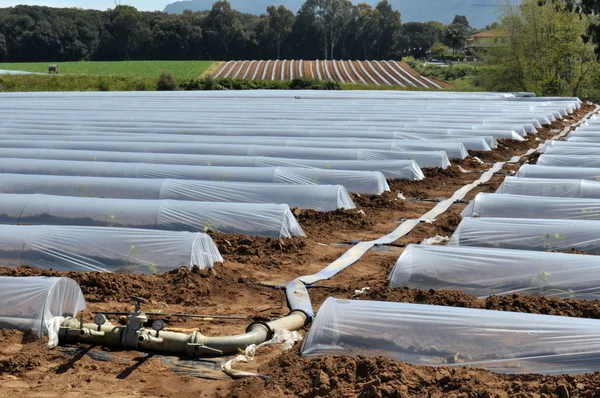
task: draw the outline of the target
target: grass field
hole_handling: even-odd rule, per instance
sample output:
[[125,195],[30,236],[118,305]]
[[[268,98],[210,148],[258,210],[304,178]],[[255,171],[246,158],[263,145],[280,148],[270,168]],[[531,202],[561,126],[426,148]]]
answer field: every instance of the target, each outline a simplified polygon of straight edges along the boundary
[[[211,61],[124,61],[120,62],[70,62],[58,63],[61,75],[69,74],[92,75],[115,75],[145,77],[155,77],[159,75],[161,71],[170,72],[175,78],[194,78],[202,76],[207,71],[214,70],[218,63]],[[49,62],[42,63],[0,63],[0,69],[25,71],[43,73],[48,73]]]

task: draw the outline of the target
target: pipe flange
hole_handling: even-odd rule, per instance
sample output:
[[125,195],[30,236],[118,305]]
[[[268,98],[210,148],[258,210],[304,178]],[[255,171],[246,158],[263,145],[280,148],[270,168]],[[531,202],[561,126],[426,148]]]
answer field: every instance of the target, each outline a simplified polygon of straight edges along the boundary
[[301,309],[294,309],[296,310],[292,310],[288,315],[288,316],[294,313],[295,312],[299,312],[304,314],[306,318],[305,321],[304,326],[307,326],[311,324],[313,320],[314,316],[315,315],[311,315],[307,312]]
[[266,341],[271,340],[274,336],[274,332],[271,328],[266,322],[260,321],[256,321],[252,323],[247,327],[246,332],[247,333],[251,332],[255,327],[261,327],[267,332],[267,336]]

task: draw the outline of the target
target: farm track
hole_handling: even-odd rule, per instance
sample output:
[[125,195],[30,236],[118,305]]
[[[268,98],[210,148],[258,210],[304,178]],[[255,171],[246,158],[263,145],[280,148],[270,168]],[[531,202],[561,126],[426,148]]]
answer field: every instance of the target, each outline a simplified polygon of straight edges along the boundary
[[323,80],[335,80],[342,83],[355,84],[387,85],[428,89],[453,88],[450,84],[434,79],[421,76],[404,62],[388,61],[330,61],[268,60],[266,61],[230,61],[222,65],[220,69],[215,72],[213,76],[218,77],[243,78],[254,80],[290,80],[294,78],[301,77]]

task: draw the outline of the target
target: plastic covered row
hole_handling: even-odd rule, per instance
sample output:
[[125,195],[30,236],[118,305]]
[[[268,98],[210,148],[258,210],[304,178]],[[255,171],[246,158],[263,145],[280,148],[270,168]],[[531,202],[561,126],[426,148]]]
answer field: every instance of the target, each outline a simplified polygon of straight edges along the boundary
[[[203,166],[252,167],[260,167],[264,164],[275,165],[296,164],[302,167],[311,167],[332,168],[332,166],[347,164],[362,170],[379,171],[394,174],[394,170],[389,170],[384,162],[401,162],[414,161],[419,167],[433,167],[446,168],[451,164],[445,152],[396,152],[386,151],[386,153],[397,154],[388,159],[384,155],[380,158],[373,154],[378,151],[371,151],[373,159],[343,160],[302,159],[233,155],[203,155],[160,153],[129,152],[97,151],[52,149],[0,148],[0,158],[13,158],[59,160],[134,163],[167,164]],[[377,169],[382,164],[382,170]]]
[[477,130],[467,129],[420,127],[404,127],[401,132],[396,128],[389,128],[379,127],[375,130],[371,127],[362,127],[357,129],[353,126],[346,126],[342,129],[329,130],[325,128],[319,128],[306,127],[289,132],[285,127],[278,128],[268,127],[255,127],[241,126],[237,128],[218,126],[211,128],[204,126],[193,131],[185,128],[178,128],[170,126],[150,130],[146,129],[124,128],[115,129],[96,127],[74,127],[70,129],[42,125],[36,126],[17,125],[13,126],[0,127],[0,134],[9,139],[16,139],[20,136],[27,140],[29,136],[37,138],[41,135],[45,136],[47,140],[55,140],[66,135],[81,137],[112,136],[123,136],[129,137],[124,141],[135,141],[135,137],[142,133],[146,136],[171,136],[175,138],[165,142],[185,142],[178,137],[196,137],[200,139],[211,136],[222,137],[276,138],[280,140],[304,138],[317,139],[347,139],[419,140],[440,139],[466,139],[470,140],[482,138],[488,145],[493,147],[497,146],[497,138],[504,138],[524,141],[523,137],[510,128],[502,129],[481,128]]
[[[400,136],[398,138],[390,137],[389,139],[361,138],[315,137],[292,137],[288,138],[265,136],[214,136],[210,135],[198,136],[167,134],[149,134],[144,137],[145,142],[192,143],[263,145],[300,147],[343,148],[352,148],[390,150],[414,150],[418,151],[443,150],[452,158],[464,155],[464,150],[479,150],[488,151],[497,146],[497,141],[491,137],[464,137],[437,139],[431,138],[429,134]],[[68,135],[39,135],[33,134],[14,135],[0,134],[0,139],[21,140],[80,141],[137,142],[139,135],[131,134],[107,133],[94,135],[88,134],[84,135],[75,133]]]
[[211,268],[215,262],[224,262],[212,239],[207,234],[199,233],[103,227],[53,226],[32,226],[0,225],[0,235],[2,239],[0,246],[0,261],[3,266],[15,268],[24,265],[42,269],[50,269],[55,271],[148,273],[165,272],[181,267],[190,268],[197,266],[202,269]]
[[462,217],[484,217],[505,218],[508,214],[512,218],[562,219],[600,220],[600,199],[561,197],[539,197],[522,195],[502,194],[479,193],[462,212]]
[[532,165],[526,164],[521,167],[516,175],[517,177],[534,178],[542,178],[549,179],[547,178],[562,179],[575,179],[600,180],[600,168],[596,167],[569,167],[540,165]]
[[514,374],[536,373],[553,375],[591,373],[600,370],[600,341],[594,331],[600,326],[600,320],[545,315],[428,305],[371,301],[354,301],[328,298],[320,309],[302,347],[302,356],[341,355],[378,357],[383,356],[412,364],[456,367],[467,366],[488,369],[495,372]]
[[163,200],[117,199],[104,198],[70,197],[35,194],[0,194],[0,222],[4,224],[39,225],[65,225],[100,226],[198,232],[214,231],[224,233],[236,233],[254,236],[280,237],[306,236],[288,206],[283,204],[230,203]]
[[588,150],[587,155],[584,151],[580,151],[583,153],[570,155],[560,154],[543,154],[538,158],[537,165],[542,165],[566,167],[587,167],[600,168],[600,151],[596,154],[590,153]]
[[512,177],[507,176],[495,193],[547,197],[589,198],[600,199],[600,181],[580,179],[564,179]]
[[458,246],[473,246],[538,251],[554,251],[569,252],[575,250],[594,253],[600,253],[600,221],[596,220],[531,219],[520,218],[464,218],[455,231],[448,244]]
[[0,329],[11,329],[20,330],[25,332],[32,331],[40,337],[48,336],[48,345],[52,347],[58,345],[58,333],[60,324],[65,317],[75,317],[81,311],[87,308],[84,296],[78,284],[70,278],[48,277],[0,277]]
[[[342,185],[350,192],[377,194],[390,190],[385,177],[381,172],[290,167],[230,167],[144,164],[109,162],[90,162],[46,160],[34,160],[13,158],[0,159],[0,173],[75,176],[159,179],[164,179],[168,178],[190,180],[219,181],[252,182],[286,184],[329,185]],[[410,165],[404,169],[395,169],[398,175],[405,173],[405,179],[420,180],[424,178],[422,172],[413,161],[402,161],[404,165]],[[386,162],[391,169],[398,163],[394,162]]]
[[159,179],[114,178],[108,177],[66,176],[8,174],[0,174],[0,194],[45,194],[50,195],[99,198],[183,200],[206,202],[269,203],[282,203],[292,207],[325,211],[340,209],[354,209],[355,205],[344,187],[340,185],[303,185],[210,181]]
[[556,141],[550,141],[553,142],[559,142],[562,144],[553,144],[547,145],[544,149],[544,155],[566,155],[570,156],[577,155],[591,156],[593,155],[598,156],[600,153],[600,143],[588,143]]
[[43,141],[32,142],[28,141],[1,141],[0,156],[4,158],[20,158],[70,160],[90,160],[124,162],[228,166],[245,167],[252,166],[263,157],[303,161],[322,160],[358,160],[367,161],[390,160],[414,160],[421,167],[436,167],[445,168],[450,165],[448,155],[442,151],[393,151],[353,149],[279,147],[269,146],[249,146],[218,144],[155,143],[101,142],[65,142]]
[[484,248],[464,246],[443,246],[409,245],[403,252],[389,277],[389,286],[396,288],[407,287],[412,289],[460,291],[481,298],[492,296],[519,294],[534,296],[595,300],[600,298],[600,257],[583,255],[519,250]]

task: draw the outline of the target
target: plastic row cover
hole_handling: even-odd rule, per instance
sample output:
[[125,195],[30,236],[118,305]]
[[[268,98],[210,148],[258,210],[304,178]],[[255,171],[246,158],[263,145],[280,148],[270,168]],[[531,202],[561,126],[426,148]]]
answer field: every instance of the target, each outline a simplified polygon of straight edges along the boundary
[[[293,147],[346,148],[354,148],[387,150],[446,151],[450,158],[465,154],[464,150],[491,150],[490,144],[497,145],[493,137],[489,137],[490,145],[484,137],[435,139],[425,140],[426,137],[403,139],[393,139],[393,137],[386,139],[319,137],[293,137],[289,138],[257,136],[196,136],[168,134],[149,134],[144,137],[146,142],[188,143],[265,145]],[[100,141],[123,142],[136,142],[139,137],[134,134],[107,133],[102,135],[81,135],[77,134],[67,135],[1,135],[0,139],[46,141]]]
[[600,199],[600,181],[579,179],[563,179],[541,178],[506,177],[496,193],[546,197],[592,198]]
[[144,179],[100,177],[0,174],[0,194],[42,194],[64,196],[131,199],[159,199],[184,200],[204,202],[272,203],[282,203],[292,207],[325,211],[340,209],[354,209],[355,205],[344,187],[340,185],[297,185],[233,182],[160,179]]
[[597,134],[589,135],[573,135],[573,133],[572,132],[569,136],[569,137],[567,142],[578,143],[591,143],[596,144],[600,143],[600,138]]
[[465,159],[469,154],[461,143],[452,143],[436,144],[436,148],[428,147],[427,142],[415,145],[390,144],[378,145],[368,150],[361,142],[350,147],[332,144],[324,147],[320,147],[320,141],[314,141],[307,147],[301,147],[265,145],[243,145],[228,143],[193,143],[163,142],[159,143],[149,142],[77,141],[40,141],[6,140],[0,140],[3,157],[20,157],[20,155],[11,156],[11,149],[16,152],[34,148],[86,151],[104,151],[108,152],[174,154],[256,157],[264,156],[269,157],[303,159],[350,160],[400,160],[413,159],[423,166],[436,167],[443,167],[446,163],[438,165],[434,163],[435,155],[440,158],[437,162],[448,162],[448,158]]
[[510,373],[572,374],[591,373],[600,370],[600,342],[595,332],[600,326],[600,320],[440,306],[370,301],[352,301],[329,298],[320,309],[302,348],[302,354],[306,356],[324,355],[383,356],[419,365],[439,365],[483,367],[495,372]]
[[198,232],[215,231],[226,233],[238,233],[253,236],[283,237],[306,236],[287,205],[269,204],[204,202],[161,200],[118,199],[70,197],[34,194],[30,195],[12,194],[0,194],[0,222],[7,224],[42,225],[66,225],[99,226],[168,230]]
[[[256,159],[255,167],[274,167],[276,166],[294,168],[304,167],[309,168],[327,169],[357,171],[377,171],[382,173],[385,177],[395,179],[421,180],[424,179],[424,175],[418,164],[413,160],[375,160],[371,161],[333,160],[310,160],[273,158],[264,157]],[[446,158],[439,163],[449,165]],[[439,166],[444,168],[447,166]]]
[[462,217],[480,217],[503,218],[508,215],[512,218],[560,219],[600,220],[600,200],[585,198],[559,197],[539,197],[520,195],[479,193],[474,199],[465,209],[462,213]]
[[482,298],[493,295],[507,295],[516,293],[534,296],[543,296],[592,300],[600,299],[600,259],[596,256],[517,250],[499,249],[459,246],[437,246],[409,245],[399,258],[390,276],[390,287],[407,287],[414,289],[456,290]]
[[[596,156],[600,155],[600,146],[593,143],[578,143],[578,145],[556,145],[546,146],[544,150],[544,155],[555,155],[568,156],[579,155],[590,156],[594,155]],[[577,142],[573,142],[573,144],[577,144]],[[568,144],[569,142],[565,142]]]
[[532,165],[526,164],[521,167],[517,174],[517,177],[556,179],[577,179],[600,180],[600,168],[590,167],[566,167],[558,166],[536,165]]
[[464,218],[447,244],[459,246],[476,246],[538,251],[558,251],[567,252],[575,249],[586,252],[600,253],[600,221],[594,220],[579,220],[507,218]]
[[197,266],[202,269],[209,268],[216,262],[224,261],[210,236],[200,233],[160,231],[103,227],[51,226],[28,226],[0,225],[0,235],[2,239],[0,246],[0,262],[6,267],[17,267],[25,264],[33,267],[68,272],[72,271],[83,272],[89,271],[142,273],[165,272],[181,267],[191,268]]
[[58,342],[58,332],[61,321],[66,317],[76,317],[77,313],[86,308],[86,302],[79,286],[76,282],[68,278],[46,277],[0,277],[0,329],[15,329],[23,331],[34,331],[39,337],[49,336],[49,346],[56,346]]
[[571,155],[555,154],[543,154],[538,158],[537,165],[559,166],[564,167],[585,167],[600,168],[600,150],[597,155],[583,153]]
[[[48,126],[20,126],[0,128],[0,134],[17,140],[17,135],[23,135],[23,139],[36,138],[41,135],[46,136],[45,140],[55,140],[65,135],[81,137],[112,136],[118,135],[132,137],[145,132],[145,136],[171,136],[175,138],[162,142],[189,142],[179,137],[196,137],[200,140],[205,137],[214,136],[220,137],[279,138],[279,140],[304,138],[317,139],[374,139],[395,140],[462,139],[475,139],[482,138],[492,147],[498,146],[496,138],[505,138],[525,141],[522,137],[510,128],[502,129],[481,128],[477,130],[465,129],[416,127],[404,128],[400,131],[396,128],[368,127],[346,126],[337,130],[331,129],[306,127],[290,131],[286,127],[276,128],[253,128],[246,126],[234,128],[224,126],[211,128],[204,126],[196,131],[191,131],[186,128],[177,128],[172,126],[162,127],[157,131],[150,131],[146,128],[121,128],[116,132],[109,128],[83,128],[76,126],[70,129],[59,126],[52,128]],[[135,139],[128,138],[123,141],[135,141]]]
[[379,171],[390,174],[396,174],[394,169],[389,167],[390,162],[405,162],[396,164],[402,166],[409,165],[413,161],[422,167],[435,167],[446,168],[451,165],[445,152],[395,152],[387,151],[391,159],[386,159],[386,155],[379,158],[375,156],[371,159],[345,160],[321,160],[229,155],[203,155],[158,153],[126,152],[49,149],[5,148],[0,148],[0,158],[14,158],[83,161],[137,163],[186,165],[203,166],[260,167],[264,164],[277,165],[293,164],[303,167],[334,168],[346,164],[360,170]]
[[[236,167],[161,165],[108,162],[90,162],[14,159],[0,159],[0,173],[50,175],[107,177],[158,179],[172,178],[176,179],[214,181],[256,182],[267,183],[321,185],[343,185],[350,192],[378,194],[390,190],[385,177],[381,172],[337,170],[308,168],[268,167],[255,168],[245,167]],[[422,171],[416,176],[411,168],[405,178],[419,180],[423,179]],[[391,167],[397,162],[389,162]],[[414,162],[409,162],[411,166],[415,166]]]

